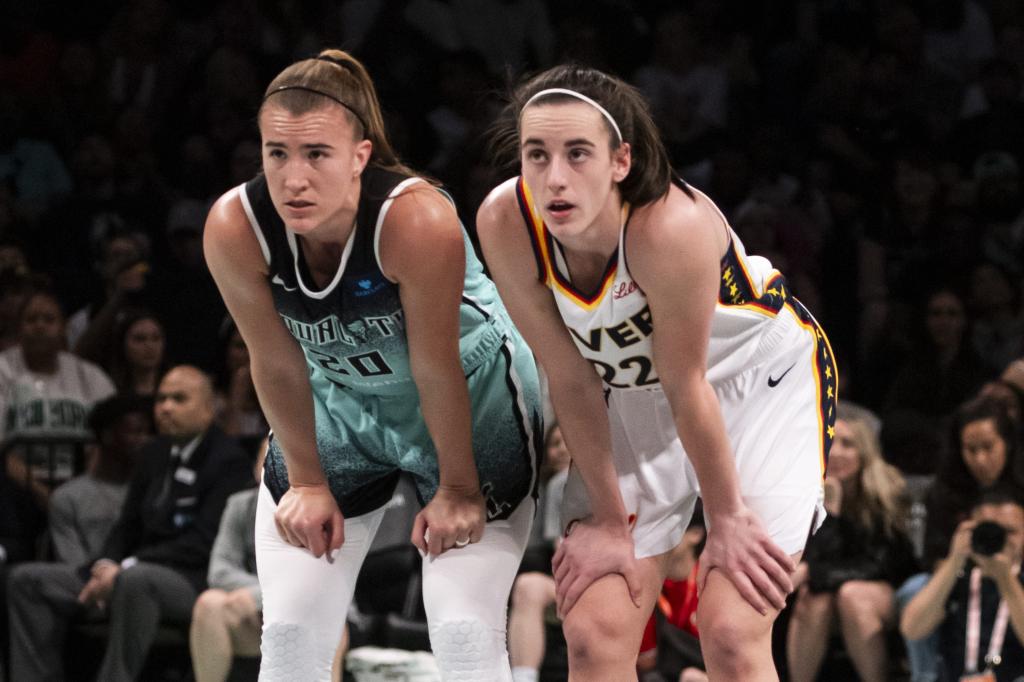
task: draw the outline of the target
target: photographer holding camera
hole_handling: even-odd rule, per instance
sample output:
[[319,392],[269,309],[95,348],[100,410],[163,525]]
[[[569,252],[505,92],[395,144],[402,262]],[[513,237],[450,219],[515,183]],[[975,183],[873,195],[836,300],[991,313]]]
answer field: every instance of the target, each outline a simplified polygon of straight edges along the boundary
[[906,639],[919,639],[939,631],[943,679],[952,682],[1016,682],[1024,679],[1024,589],[1021,583],[1020,565],[1024,554],[1024,505],[1013,489],[997,486],[982,494],[973,507],[969,518],[959,524],[953,537],[949,554],[937,567],[928,583],[907,605],[902,614],[900,630]]

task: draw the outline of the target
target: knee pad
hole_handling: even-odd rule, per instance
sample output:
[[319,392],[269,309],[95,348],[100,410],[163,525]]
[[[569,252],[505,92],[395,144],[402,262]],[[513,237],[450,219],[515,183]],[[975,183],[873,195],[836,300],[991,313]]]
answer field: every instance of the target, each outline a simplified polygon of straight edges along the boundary
[[[317,661],[315,634],[311,628],[302,625],[289,623],[272,623],[265,626],[262,633],[261,648],[262,658],[259,677],[260,682],[287,682],[291,680],[318,680],[318,669],[322,670],[322,663]],[[330,669],[333,656],[333,650],[327,661],[328,676],[322,679],[330,679]]]
[[504,644],[504,633],[496,631],[477,618],[457,620],[445,620],[429,626],[431,646],[438,666],[446,682],[477,681],[485,679],[498,681],[508,679],[507,653]]

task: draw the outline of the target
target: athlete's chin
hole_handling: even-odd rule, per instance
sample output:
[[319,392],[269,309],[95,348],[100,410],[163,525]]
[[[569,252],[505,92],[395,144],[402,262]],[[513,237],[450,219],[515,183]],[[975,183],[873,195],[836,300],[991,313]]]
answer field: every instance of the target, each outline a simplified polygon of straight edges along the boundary
[[578,209],[574,209],[569,215],[565,215],[553,216],[545,215],[545,223],[549,232],[557,239],[561,239],[570,238],[580,234],[585,231],[589,223]]
[[314,231],[321,223],[319,219],[303,216],[305,217],[289,217],[284,221],[287,229],[296,234],[305,235]]

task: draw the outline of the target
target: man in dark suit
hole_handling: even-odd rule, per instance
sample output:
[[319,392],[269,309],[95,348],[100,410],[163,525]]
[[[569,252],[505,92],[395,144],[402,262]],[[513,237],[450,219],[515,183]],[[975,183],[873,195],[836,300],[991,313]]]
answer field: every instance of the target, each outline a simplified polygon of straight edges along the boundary
[[62,679],[61,654],[64,635],[72,618],[91,608],[110,615],[109,639],[98,680],[109,681],[134,680],[140,673],[160,622],[188,624],[196,597],[205,587],[209,555],[227,497],[252,484],[251,465],[242,448],[212,424],[214,413],[213,389],[208,377],[195,367],[179,366],[169,371],[159,385],[154,412],[160,436],[143,449],[118,520],[108,538],[101,557],[81,568],[51,564],[28,564],[12,570],[9,582],[12,679],[45,682]]

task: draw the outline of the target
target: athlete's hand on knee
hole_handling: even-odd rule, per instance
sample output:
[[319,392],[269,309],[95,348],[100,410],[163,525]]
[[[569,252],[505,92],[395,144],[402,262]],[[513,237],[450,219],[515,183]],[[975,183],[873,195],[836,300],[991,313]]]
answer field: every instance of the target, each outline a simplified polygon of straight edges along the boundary
[[607,575],[618,574],[624,578],[632,600],[638,608],[642,585],[634,552],[634,546],[630,526],[625,523],[600,523],[591,516],[571,523],[553,558],[553,570],[556,583],[556,611],[563,620],[586,589],[597,580]]
[[432,500],[416,515],[411,540],[424,556],[428,555],[435,557],[450,549],[463,547],[471,543],[478,542],[483,536],[486,518],[486,502],[478,487],[466,488],[440,486]]
[[333,561],[333,553],[342,547],[344,539],[344,519],[332,493],[326,483],[307,485],[292,485],[281,498],[275,513],[275,523],[282,538],[291,545],[308,548],[316,558],[326,555],[328,562]]
[[791,575],[796,567],[793,559],[773,542],[754,513],[745,507],[734,513],[710,517],[709,529],[706,545],[701,555],[698,579],[698,589],[702,592],[709,572],[713,569],[721,570],[746,601],[762,615],[767,615],[769,607],[780,610],[785,607],[786,596],[793,590]]

